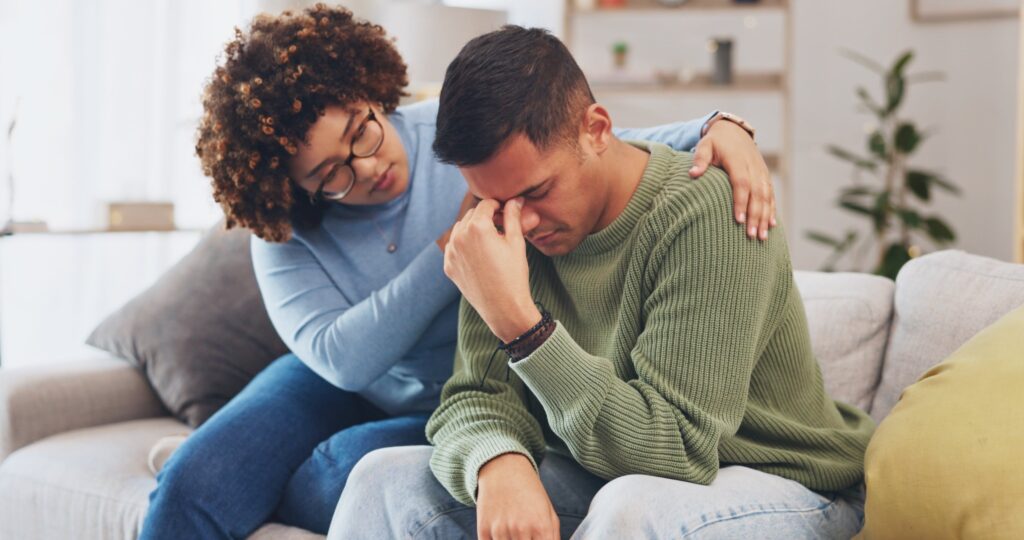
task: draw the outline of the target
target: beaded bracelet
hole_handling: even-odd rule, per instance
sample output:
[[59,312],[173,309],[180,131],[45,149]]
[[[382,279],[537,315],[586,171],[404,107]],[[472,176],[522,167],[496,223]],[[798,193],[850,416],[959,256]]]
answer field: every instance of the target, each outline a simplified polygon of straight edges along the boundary
[[535,350],[549,337],[553,330],[555,325],[550,313],[541,306],[542,319],[530,329],[508,343],[503,343],[498,345],[498,349],[504,351],[508,357],[510,361],[514,362],[523,359]]

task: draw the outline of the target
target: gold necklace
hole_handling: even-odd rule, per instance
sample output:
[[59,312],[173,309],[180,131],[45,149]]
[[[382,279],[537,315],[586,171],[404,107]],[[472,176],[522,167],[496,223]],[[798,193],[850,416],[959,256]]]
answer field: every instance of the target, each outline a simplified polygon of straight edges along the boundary
[[[375,219],[371,218],[374,225],[377,231],[387,244],[387,249],[386,247],[388,253],[395,253],[398,247],[396,242],[389,240]],[[400,229],[396,228],[395,234],[395,238],[397,241],[397,236]]]

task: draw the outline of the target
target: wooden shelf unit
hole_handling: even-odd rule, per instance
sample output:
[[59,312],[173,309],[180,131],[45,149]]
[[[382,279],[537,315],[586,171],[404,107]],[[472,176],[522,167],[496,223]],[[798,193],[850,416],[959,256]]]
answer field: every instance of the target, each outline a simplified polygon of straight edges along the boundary
[[745,3],[737,3],[731,0],[690,0],[679,6],[667,6],[659,3],[655,0],[628,0],[624,6],[614,7],[601,7],[599,2],[595,0],[596,7],[588,9],[582,9],[576,8],[572,5],[568,6],[578,14],[603,14],[624,13],[634,11],[698,11],[703,10],[726,11],[754,11],[777,10],[788,8],[789,2],[785,0],[761,0],[757,2]]
[[760,92],[784,92],[785,76],[781,73],[750,73],[748,74],[735,74],[731,84],[719,84],[713,83],[709,74],[698,74],[688,81],[682,81],[660,82],[652,80],[648,82],[626,81],[619,81],[612,79],[592,78],[590,82],[593,90],[607,92]]
[[[791,181],[792,137],[792,99],[790,86],[793,52],[791,0],[762,0],[752,3],[738,3],[733,0],[689,0],[680,6],[672,7],[662,5],[655,0],[627,0],[626,5],[619,7],[600,7],[600,2],[595,0],[595,8],[581,9],[576,6],[581,0],[565,0],[563,30],[564,41],[571,50],[575,49],[573,25],[577,17],[605,17],[620,14],[657,17],[685,13],[696,17],[734,13],[738,18],[762,12],[782,13],[782,68],[779,72],[749,73],[733,73],[733,83],[726,85],[712,84],[710,74],[698,73],[692,79],[667,82],[627,80],[618,80],[614,77],[603,78],[598,74],[587,73],[595,94],[612,94],[663,95],[667,93],[721,93],[725,94],[760,93],[778,94],[781,98],[782,108],[780,131],[782,145],[778,152],[765,153],[765,161],[777,180],[776,197],[780,204],[782,221],[789,222],[792,209]],[[731,111],[743,116],[744,110]]]

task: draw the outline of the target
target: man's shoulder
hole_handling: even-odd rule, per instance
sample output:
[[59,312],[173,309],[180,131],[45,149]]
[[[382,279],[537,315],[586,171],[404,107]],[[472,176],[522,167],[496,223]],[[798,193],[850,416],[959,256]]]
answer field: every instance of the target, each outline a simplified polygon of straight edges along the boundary
[[703,175],[695,179],[689,176],[689,170],[693,164],[693,154],[664,148],[658,152],[666,159],[667,165],[663,170],[661,188],[653,200],[650,212],[653,223],[666,227],[684,227],[698,223],[732,224],[733,195],[731,185],[727,174],[717,167],[709,166]]

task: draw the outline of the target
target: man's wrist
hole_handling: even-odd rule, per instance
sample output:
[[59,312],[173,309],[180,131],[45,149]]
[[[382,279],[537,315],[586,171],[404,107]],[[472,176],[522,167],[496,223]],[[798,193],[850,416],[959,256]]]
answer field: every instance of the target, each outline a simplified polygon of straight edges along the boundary
[[542,315],[534,303],[528,305],[518,309],[502,324],[497,328],[491,328],[497,338],[504,343],[509,343],[529,330],[542,319]]
[[529,458],[524,455],[517,452],[511,452],[499,455],[489,460],[479,469],[477,481],[478,489],[484,487],[487,483],[487,478],[497,476],[504,470],[511,468],[525,468],[533,471],[533,465]]

